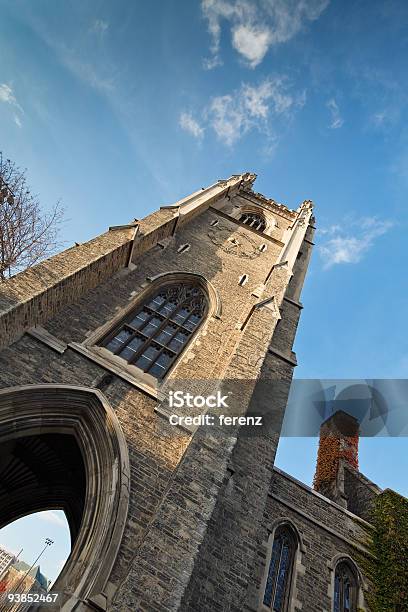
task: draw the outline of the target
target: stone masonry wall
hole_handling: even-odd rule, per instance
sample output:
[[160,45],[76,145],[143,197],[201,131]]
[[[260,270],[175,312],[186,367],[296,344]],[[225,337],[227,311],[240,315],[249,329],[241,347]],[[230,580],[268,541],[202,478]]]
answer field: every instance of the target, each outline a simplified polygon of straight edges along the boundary
[[[194,220],[173,237],[166,248],[156,246],[138,260],[136,269],[123,271],[91,291],[77,302],[64,308],[54,317],[44,324],[45,328],[65,342],[82,342],[93,332],[134,301],[145,286],[147,278],[163,272],[181,271],[203,274],[214,286],[219,294],[222,306],[221,320],[211,319],[205,329],[205,336],[201,333],[177,366],[172,376],[186,380],[190,378],[221,378],[223,368],[228,363],[234,346],[240,336],[237,324],[245,320],[252,306],[258,299],[252,295],[253,290],[264,281],[267,272],[271,269],[279,251],[279,246],[261,253],[257,249],[263,238],[223,219],[214,230],[210,224],[217,216],[211,212],[207,212]],[[224,251],[225,246],[231,244],[228,240],[240,239],[249,233],[248,247],[253,259]],[[177,249],[186,242],[191,245],[189,251],[178,254]],[[245,286],[239,286],[239,277],[246,273],[249,279]],[[196,352],[197,342],[200,350]]]
[[[268,452],[272,462],[277,439],[242,440],[239,427],[231,428],[229,437],[222,432],[199,430],[195,435],[173,477],[166,500],[161,506],[145,538],[126,581],[115,597],[115,610],[128,610],[131,605],[138,610],[237,610],[247,596],[253,562],[253,543],[262,515],[262,503],[254,495],[254,490],[265,496],[270,480],[272,463],[266,459],[262,449]],[[276,320],[274,311],[265,308],[255,311],[240,337],[224,376],[226,380],[240,381],[239,392],[234,395],[234,409],[245,413],[255,386],[255,380],[260,374]],[[239,509],[235,503],[234,513],[225,514],[223,493],[229,468],[234,470],[234,464],[237,469],[238,485],[244,488],[239,495],[249,504]],[[270,283],[281,298],[287,283],[287,271],[278,267]],[[246,538],[235,552],[232,545],[246,525]],[[237,583],[234,578],[242,569],[243,565],[248,566],[242,581]],[[158,591],[160,604],[152,606],[151,599]],[[217,585],[210,594],[205,590],[211,582]],[[222,530],[224,534],[223,540],[218,542],[217,535]],[[284,405],[279,405],[282,417]]]
[[[331,612],[333,608],[333,573],[336,560],[342,556],[351,558],[362,573],[361,558],[367,555],[366,543],[371,531],[370,525],[293,478],[275,468],[264,515],[263,540],[257,551],[258,566],[257,570],[258,606],[261,606],[263,580],[265,575],[269,535],[279,522],[288,521],[294,526],[300,537],[299,559],[293,579],[292,605],[291,612]],[[369,583],[363,577],[362,596]],[[359,605],[365,605],[360,599]]]
[[19,274],[0,285],[0,349],[15,340],[30,327],[46,321],[61,309],[65,304],[77,301],[79,297],[125,266],[129,257],[133,230],[125,229],[108,232],[84,244],[73,247]]
[[[274,352],[267,352],[263,357],[259,375],[260,381],[267,381],[265,385],[259,382],[255,389],[271,411],[272,419],[270,428],[257,435],[248,436],[245,428],[240,431],[228,464],[228,469],[218,495],[217,502],[208,525],[205,542],[201,546],[191,579],[183,597],[181,608],[184,612],[192,612],[197,609],[207,612],[215,610],[230,610],[235,612],[257,610],[259,594],[257,585],[258,551],[264,534],[262,529],[278,441],[290,383],[293,372],[293,363]],[[291,356],[294,336],[301,309],[283,300],[280,304],[280,315],[271,338],[267,343],[271,350],[280,349],[283,355]],[[246,376],[251,377],[250,356],[255,356],[259,350],[260,340],[271,327],[264,312],[262,325],[254,326],[243,347],[247,357]],[[279,270],[280,277],[285,279],[286,271],[284,267]],[[240,375],[245,379],[245,371]]]
[[347,501],[347,509],[364,519],[370,522],[372,515],[372,511],[377,497],[382,491],[378,486],[373,483],[361,473],[349,466],[343,465],[344,483],[344,495]]

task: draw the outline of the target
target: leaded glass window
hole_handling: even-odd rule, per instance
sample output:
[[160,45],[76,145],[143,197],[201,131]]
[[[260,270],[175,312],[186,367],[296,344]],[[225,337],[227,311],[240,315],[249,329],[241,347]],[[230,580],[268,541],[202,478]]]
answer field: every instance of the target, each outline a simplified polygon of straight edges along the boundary
[[265,230],[266,224],[264,219],[261,215],[254,213],[250,212],[246,212],[241,215],[239,220],[243,223],[257,230],[262,232]]
[[334,612],[356,612],[357,608],[357,583],[355,575],[348,563],[343,561],[336,566],[334,588]]
[[177,357],[183,351],[191,336],[198,327],[206,313],[207,307],[207,299],[201,288],[191,283],[163,286],[157,293],[152,295],[145,303],[131,313],[122,324],[106,337],[101,344],[112,353],[159,379],[163,378]]
[[282,612],[286,611],[289,598],[290,586],[293,569],[293,565],[296,548],[296,539],[290,528],[286,526],[282,526],[276,530],[274,539],[264,595],[263,604],[269,608],[274,612]]

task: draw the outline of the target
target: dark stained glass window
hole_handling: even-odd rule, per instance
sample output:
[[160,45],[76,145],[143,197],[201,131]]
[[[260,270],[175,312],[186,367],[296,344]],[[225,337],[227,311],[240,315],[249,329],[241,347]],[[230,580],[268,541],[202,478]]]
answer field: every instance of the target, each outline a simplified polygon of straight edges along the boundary
[[354,573],[347,562],[342,561],[338,564],[335,571],[334,596],[334,612],[356,612],[357,608],[357,581]]
[[122,324],[107,336],[101,343],[104,347],[127,362],[136,366],[155,377],[159,379],[163,378],[170,367],[186,345],[189,339],[201,322],[206,313],[207,307],[207,299],[201,288],[189,283],[170,285],[160,288],[157,294],[153,295],[142,305],[131,313]]
[[262,232],[265,230],[266,224],[264,219],[262,216],[255,213],[246,212],[242,214],[239,220],[243,223],[257,230]]
[[264,605],[268,607],[274,612],[284,612],[287,608],[291,581],[293,570],[293,565],[296,548],[296,542],[295,537],[290,528],[286,526],[282,526],[276,530],[272,548],[271,558],[269,566],[267,579],[263,601]]

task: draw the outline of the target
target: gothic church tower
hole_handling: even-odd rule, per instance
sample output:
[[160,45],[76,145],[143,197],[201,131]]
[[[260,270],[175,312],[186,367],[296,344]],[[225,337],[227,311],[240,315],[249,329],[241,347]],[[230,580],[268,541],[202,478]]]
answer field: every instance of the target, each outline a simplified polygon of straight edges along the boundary
[[[252,190],[256,175],[247,172],[216,183],[128,225],[115,226],[89,242],[71,248],[0,284],[0,527],[31,512],[55,508],[65,510],[71,533],[72,552],[54,587],[62,610],[168,611],[271,610],[270,588],[267,567],[265,512],[280,514],[270,508],[274,461],[288,390],[296,360],[292,348],[301,309],[300,294],[311,254],[314,225],[312,202],[306,200],[294,211]],[[279,381],[279,392],[269,399],[275,427],[258,435],[247,435],[245,427],[235,422],[226,435],[211,434],[210,428],[170,422],[166,390],[191,387],[195,393],[214,387],[230,380],[234,394],[234,413],[244,415],[261,384]]]

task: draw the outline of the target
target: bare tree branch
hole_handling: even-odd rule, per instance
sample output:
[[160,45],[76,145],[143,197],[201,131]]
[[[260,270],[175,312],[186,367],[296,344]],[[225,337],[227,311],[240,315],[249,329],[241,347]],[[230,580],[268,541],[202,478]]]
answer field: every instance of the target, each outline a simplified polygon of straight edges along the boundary
[[64,211],[59,201],[48,213],[43,211],[36,196],[32,195],[26,184],[25,172],[16,167],[9,159],[5,159],[0,151],[0,282],[20,271],[32,266],[53,253],[61,246],[58,237],[61,223],[63,219]]

